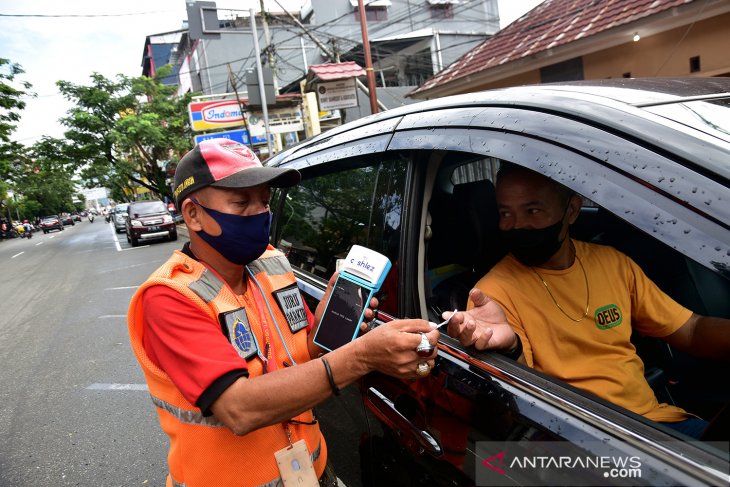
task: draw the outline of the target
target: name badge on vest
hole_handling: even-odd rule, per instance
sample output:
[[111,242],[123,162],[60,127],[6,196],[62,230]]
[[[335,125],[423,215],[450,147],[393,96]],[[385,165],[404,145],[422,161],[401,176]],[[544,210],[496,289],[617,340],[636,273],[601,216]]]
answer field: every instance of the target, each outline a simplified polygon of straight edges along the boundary
[[241,357],[248,360],[258,354],[258,348],[255,337],[251,330],[245,309],[240,308],[238,309],[219,314],[219,319],[223,332]]
[[293,284],[277,291],[273,293],[283,313],[293,334],[309,325],[302,298],[297,285]]

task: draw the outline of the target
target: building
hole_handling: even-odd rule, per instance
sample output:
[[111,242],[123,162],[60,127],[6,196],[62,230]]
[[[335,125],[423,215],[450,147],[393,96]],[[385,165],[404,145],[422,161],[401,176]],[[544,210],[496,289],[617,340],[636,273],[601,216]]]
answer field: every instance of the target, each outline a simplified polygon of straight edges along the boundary
[[698,76],[730,76],[730,57],[727,52],[730,42],[730,0],[545,0],[544,2],[469,52],[408,95],[422,100],[501,87],[557,81],[627,77]]

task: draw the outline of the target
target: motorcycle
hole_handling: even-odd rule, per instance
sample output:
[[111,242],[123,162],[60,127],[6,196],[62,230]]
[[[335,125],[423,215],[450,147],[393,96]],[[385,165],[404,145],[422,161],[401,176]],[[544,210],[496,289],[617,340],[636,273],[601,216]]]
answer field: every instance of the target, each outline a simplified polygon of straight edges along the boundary
[[91,215],[91,213],[88,217],[89,222],[92,223],[93,223],[94,219],[94,215]]

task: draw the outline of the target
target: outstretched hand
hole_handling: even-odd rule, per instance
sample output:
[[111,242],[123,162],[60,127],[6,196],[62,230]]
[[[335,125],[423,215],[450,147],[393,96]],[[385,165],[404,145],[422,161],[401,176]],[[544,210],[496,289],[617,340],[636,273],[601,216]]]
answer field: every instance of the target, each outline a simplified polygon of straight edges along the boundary
[[[472,289],[469,294],[469,298],[474,304],[474,308],[468,311],[456,312],[449,322],[448,329],[448,335],[458,339],[463,346],[474,346],[477,350],[494,349],[511,349],[515,343],[515,334],[508,322],[505,314],[500,305],[478,289]],[[442,318],[446,319],[454,313],[445,311]]]

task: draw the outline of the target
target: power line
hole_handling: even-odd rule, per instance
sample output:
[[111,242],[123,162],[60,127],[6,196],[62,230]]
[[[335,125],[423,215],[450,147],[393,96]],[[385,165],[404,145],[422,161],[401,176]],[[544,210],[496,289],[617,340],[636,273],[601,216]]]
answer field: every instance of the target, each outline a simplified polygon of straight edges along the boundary
[[[431,9],[427,3],[415,7],[411,5],[410,9],[406,6],[396,9],[390,9],[391,15],[389,19],[381,24],[371,24],[371,32],[378,32],[391,27],[393,23],[401,23],[412,15],[421,13]],[[354,15],[355,10],[343,13],[343,14],[322,24],[315,25],[307,24],[308,31],[317,33],[350,45],[350,49],[362,44],[362,42],[350,38],[338,36],[328,32],[317,32],[331,26],[346,17]],[[242,63],[235,77],[237,82],[241,82],[240,74],[247,67],[246,62],[254,58],[253,48],[246,57],[232,60],[204,67],[199,67],[196,71],[200,73],[224,66],[230,63]],[[287,31],[294,34],[290,37],[276,41],[275,45],[284,45],[298,38],[303,37],[304,33],[298,32],[302,29],[288,19],[279,17],[278,19],[291,27],[281,25],[280,31]],[[452,13],[456,14],[471,10],[481,4],[481,0],[468,0],[461,4],[457,4]],[[379,47],[379,52],[395,57],[408,57],[404,54],[397,54],[397,51],[383,47]],[[448,46],[433,52],[443,52],[449,49],[457,48],[461,45],[475,42],[473,39]],[[391,31],[390,35],[397,35],[401,33],[410,31],[410,27],[404,24],[401,28]],[[209,89],[219,88],[227,85],[228,79],[223,83],[212,84]],[[296,68],[290,61],[277,54],[278,58],[282,59],[289,67]],[[473,17],[465,19],[457,19],[461,21],[481,21],[485,19]],[[175,78],[175,73],[159,79],[161,80]],[[303,68],[296,66],[297,70],[303,72]],[[297,32],[292,32],[292,26]]]
[[35,18],[88,18],[111,17],[118,17],[135,16],[166,13],[171,11],[150,11],[148,12],[125,13],[113,14],[8,14],[0,13],[0,17],[12,17]]

